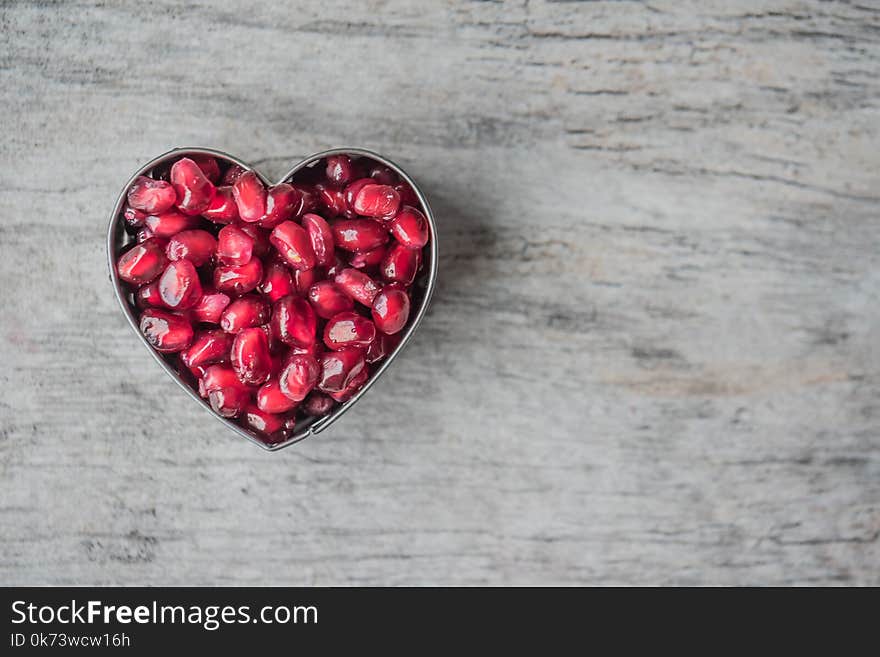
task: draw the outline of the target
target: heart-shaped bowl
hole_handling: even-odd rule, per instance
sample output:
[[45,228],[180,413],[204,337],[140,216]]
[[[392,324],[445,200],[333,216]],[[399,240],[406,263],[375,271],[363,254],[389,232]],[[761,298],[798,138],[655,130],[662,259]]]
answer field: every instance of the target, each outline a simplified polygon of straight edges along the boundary
[[[107,251],[110,276],[117,300],[129,324],[144,346],[164,370],[191,398],[234,432],[268,451],[276,451],[296,443],[329,427],[359,401],[376,382],[408,343],[426,313],[437,279],[438,249],[436,222],[427,200],[415,182],[398,164],[368,149],[343,147],[324,151],[307,157],[294,166],[276,183],[272,183],[260,172],[236,157],[215,149],[194,147],[175,149],[153,159],[135,172],[122,188],[110,216],[107,234]],[[308,167],[313,167],[327,157],[341,154],[370,159],[389,168],[411,187],[418,199],[429,224],[430,238],[423,252],[423,266],[412,287],[412,309],[398,345],[372,373],[361,389],[326,415],[298,421],[294,433],[281,442],[271,443],[232,421],[217,414],[179,374],[172,363],[150,345],[139,329],[137,311],[132,294],[117,274],[116,261],[123,249],[136,239],[127,232],[121,215],[127,199],[127,191],[138,176],[149,176],[166,168],[176,159],[187,156],[197,155],[214,157],[226,164],[239,166],[252,171],[268,186],[291,181],[297,173]]]

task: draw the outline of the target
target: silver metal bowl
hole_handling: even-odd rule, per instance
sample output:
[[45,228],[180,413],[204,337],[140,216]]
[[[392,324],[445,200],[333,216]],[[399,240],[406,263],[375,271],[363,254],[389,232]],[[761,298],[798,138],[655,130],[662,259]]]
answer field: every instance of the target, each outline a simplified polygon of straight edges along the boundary
[[406,346],[424,316],[433,293],[437,277],[438,257],[437,229],[434,217],[427,200],[413,179],[399,166],[385,157],[366,149],[342,147],[329,150],[311,155],[294,166],[279,182],[287,182],[303,168],[313,166],[326,157],[339,154],[366,157],[390,168],[412,187],[419,200],[430,227],[430,236],[423,270],[413,286],[413,313],[397,347],[375,371],[366,383],[353,397],[336,408],[328,415],[299,422],[294,433],[284,442],[267,444],[243,427],[215,413],[208,403],[189,385],[183,380],[168,361],[149,344],[139,329],[132,296],[117,274],[115,264],[121,249],[134,240],[126,231],[120,214],[126,202],[127,190],[138,176],[146,175],[185,155],[209,155],[255,172],[267,186],[274,184],[257,170],[235,157],[221,151],[205,148],[178,148],[156,157],[136,171],[123,187],[111,212],[107,234],[107,252],[110,275],[116,297],[131,328],[152,356],[172,379],[196,402],[205,408],[215,418],[239,435],[268,451],[276,451],[296,443],[329,427],[363,397]]

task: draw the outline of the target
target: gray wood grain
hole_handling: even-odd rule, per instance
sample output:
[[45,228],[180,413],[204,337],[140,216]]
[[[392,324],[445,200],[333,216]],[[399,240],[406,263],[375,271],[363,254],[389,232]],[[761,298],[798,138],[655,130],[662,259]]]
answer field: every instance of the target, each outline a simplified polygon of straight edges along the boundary
[[[880,584],[880,4],[862,2],[477,2],[212,3],[112,2],[7,2],[0,7],[0,154],[0,361],[0,584]],[[174,146],[207,145],[238,154],[274,177],[308,153],[343,144],[370,147],[401,162],[425,186],[439,218],[441,243],[440,284],[429,315],[406,353],[352,413],[318,438],[271,456],[227,432],[166,379],[124,324],[108,283],[103,242],[105,220],[120,186],[139,164]]]

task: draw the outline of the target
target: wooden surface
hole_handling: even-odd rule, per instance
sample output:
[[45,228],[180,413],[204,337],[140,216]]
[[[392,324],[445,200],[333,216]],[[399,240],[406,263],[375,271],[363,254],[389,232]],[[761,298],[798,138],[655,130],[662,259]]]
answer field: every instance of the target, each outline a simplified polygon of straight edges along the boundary
[[[0,114],[2,118],[0,185],[0,584],[880,584],[880,6],[875,2],[360,2],[343,3],[235,3],[5,2],[0,9]],[[322,436],[273,456],[233,436],[171,384],[125,325],[108,282],[104,249],[105,219],[123,182],[139,164],[173,146],[210,145],[239,155],[276,177],[304,154],[343,144],[370,147],[405,165],[428,192],[440,224],[440,280],[430,313],[407,352],[353,411]]]

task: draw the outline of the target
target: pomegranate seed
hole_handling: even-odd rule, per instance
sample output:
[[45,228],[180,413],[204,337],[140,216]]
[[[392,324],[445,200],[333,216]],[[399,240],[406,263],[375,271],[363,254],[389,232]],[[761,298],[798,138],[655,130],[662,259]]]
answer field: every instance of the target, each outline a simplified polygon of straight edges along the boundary
[[391,169],[385,165],[377,164],[370,168],[368,175],[376,183],[381,185],[392,186],[398,182],[398,175]]
[[288,358],[294,355],[305,354],[310,355],[317,359],[321,357],[325,351],[323,343],[319,341],[315,341],[314,343],[305,347],[297,346],[291,346],[287,354]]
[[267,192],[262,180],[252,171],[246,171],[240,175],[233,185],[233,193],[238,209],[241,220],[248,222],[255,222],[260,220],[266,212]]
[[248,170],[236,164],[232,164],[226,171],[222,180],[222,185],[227,186],[232,186],[242,174]]
[[343,391],[337,392],[330,392],[328,393],[331,398],[338,402],[343,403],[352,397],[367,381],[369,374],[366,368],[353,378],[349,384]]
[[238,227],[253,240],[253,256],[261,258],[269,252],[271,245],[269,239],[269,231],[261,228],[254,224],[243,224]]
[[376,334],[376,338],[370,345],[367,350],[365,358],[367,363],[371,364],[379,362],[392,353],[400,342],[401,337],[399,333],[392,336],[380,332]]
[[256,401],[257,407],[264,412],[277,414],[284,413],[293,409],[297,406],[298,402],[291,399],[282,392],[280,384],[278,380],[270,380],[261,386],[257,392]]
[[159,292],[164,305],[171,309],[185,309],[194,306],[199,300],[202,295],[202,289],[196,268],[190,261],[185,259],[172,262],[166,267],[158,282]]
[[400,195],[394,188],[388,185],[376,184],[368,184],[361,187],[354,198],[353,209],[357,214],[372,217],[389,217],[395,215],[400,205]]
[[355,212],[355,200],[361,189],[367,185],[374,185],[375,181],[371,178],[367,177],[363,177],[355,180],[347,185],[344,190],[344,197],[348,211],[354,214]]
[[[367,347],[376,338],[376,326],[368,319],[354,312],[349,311],[340,313],[332,317],[326,324],[323,336],[324,342],[327,347],[334,350],[346,347]],[[377,302],[382,296],[382,291],[376,297]]]
[[149,239],[134,246],[123,254],[117,261],[117,271],[119,278],[131,284],[140,285],[148,283],[155,279],[165,268],[168,262],[162,246],[156,239]]
[[253,385],[262,384],[270,377],[272,364],[267,336],[261,328],[246,328],[236,334],[231,349],[231,356],[232,366],[240,380],[244,383]]
[[380,272],[384,280],[398,282],[408,285],[412,284],[418,270],[421,260],[421,251],[408,248],[401,244],[394,244],[387,251],[380,265]]
[[308,270],[295,270],[293,274],[295,292],[300,296],[306,296],[310,288],[314,283],[318,276],[313,268]]
[[270,235],[270,242],[293,268],[300,270],[312,269],[315,265],[316,261],[308,233],[299,225],[291,221],[286,221],[275,227]]
[[328,157],[326,161],[326,166],[325,173],[328,180],[335,185],[345,185],[353,178],[353,169],[351,157],[342,154]]
[[250,402],[250,393],[247,389],[235,387],[225,387],[210,392],[208,395],[209,402],[211,407],[215,412],[223,417],[230,418],[239,416],[244,410]]
[[410,185],[405,182],[401,182],[393,186],[400,196],[402,205],[419,206],[420,202],[417,195]]
[[173,186],[168,182],[161,180],[156,180],[140,175],[133,183],[127,193],[128,206],[146,214],[156,214],[163,213],[171,209],[177,200],[177,195]]
[[380,265],[387,251],[386,246],[381,246],[369,251],[354,254],[350,260],[350,264],[353,268],[360,269],[372,268]]
[[127,225],[133,228],[138,228],[143,227],[147,214],[130,206],[126,206],[123,211],[122,216]]
[[300,407],[308,416],[319,417],[327,414],[335,405],[334,401],[327,395],[319,392],[313,391],[305,400]]
[[306,354],[297,354],[290,357],[280,375],[278,380],[281,392],[291,400],[297,402],[302,401],[315,386],[321,373],[321,368],[315,358]]
[[349,265],[337,252],[334,256],[334,260],[333,264],[325,269],[324,274],[324,278],[329,279],[333,279],[340,272],[344,269],[348,268]]
[[191,324],[182,316],[158,309],[148,308],[141,313],[139,324],[140,329],[149,343],[158,351],[164,353],[171,353],[181,351],[189,346],[193,339],[193,330]]
[[360,373],[365,370],[366,365],[364,355],[364,350],[351,347],[335,351],[325,353],[320,362],[321,372],[317,387],[325,393],[343,392]]
[[199,380],[204,374],[207,368],[202,366],[187,367],[183,362],[181,356],[182,352],[177,355],[175,362],[177,371],[186,382],[192,387],[197,387]]
[[195,216],[188,216],[173,210],[160,214],[147,216],[145,220],[145,225],[156,237],[169,238],[182,231],[197,228],[201,222],[200,218]]
[[206,155],[193,155],[191,158],[211,183],[216,184],[220,181],[221,175],[219,165],[214,157]]
[[262,227],[270,229],[282,222],[293,218],[302,204],[302,193],[285,182],[270,188],[267,194],[265,215],[261,218],[259,223]]
[[314,186],[315,191],[318,196],[318,202],[319,206],[328,217],[336,217],[348,211],[343,190],[323,183],[319,183]]
[[350,220],[337,220],[331,225],[336,246],[347,251],[362,252],[372,250],[387,243],[389,239],[388,230],[383,224],[372,219],[354,219]]
[[382,287],[367,275],[355,269],[347,268],[336,274],[334,281],[341,289],[353,299],[368,307],[372,306],[373,300],[375,296]]
[[230,297],[225,294],[214,291],[210,291],[203,290],[203,295],[191,310],[192,315],[195,321],[207,323],[218,324],[224,310],[230,304]]
[[215,194],[215,187],[191,158],[181,158],[172,165],[170,173],[170,180],[177,195],[177,206],[182,213],[189,215],[197,215],[208,208]]
[[233,369],[228,364],[215,364],[207,367],[203,375],[199,384],[199,392],[201,396],[205,397],[211,392],[225,388],[237,388],[249,393],[249,389],[246,385],[241,382]]
[[308,213],[303,216],[301,221],[303,228],[307,231],[315,258],[316,265],[321,266],[331,266],[335,259],[334,246],[335,244],[333,234],[327,222],[320,216],[316,214]]
[[166,255],[172,261],[187,259],[196,266],[201,266],[210,261],[217,248],[217,241],[211,233],[203,230],[194,229],[180,232],[171,238],[166,248]]
[[142,309],[149,307],[164,307],[159,291],[158,282],[159,281],[155,280],[145,285],[140,286],[135,294],[135,301],[137,306]]
[[233,340],[232,336],[219,329],[202,330],[196,334],[190,347],[181,353],[181,359],[188,368],[203,366],[223,360],[228,356]]
[[429,228],[427,219],[419,210],[411,206],[404,206],[390,223],[390,232],[400,243],[411,249],[421,249],[429,240]]
[[323,319],[328,319],[340,313],[353,310],[354,306],[353,300],[338,286],[333,281],[325,280],[316,283],[309,288],[308,294],[308,298],[316,314]]
[[250,403],[243,409],[241,422],[247,427],[258,433],[265,442],[269,444],[281,442],[287,438],[288,431],[286,427],[285,420],[283,416],[263,411],[256,404]]
[[317,194],[311,186],[294,183],[290,183],[291,186],[300,193],[302,200],[300,207],[295,214],[295,216],[299,216],[305,213],[313,211],[318,207],[318,198]]
[[217,186],[215,195],[208,207],[202,212],[202,216],[215,223],[222,224],[227,224],[239,219],[238,208],[234,198],[232,186]]
[[262,265],[260,260],[253,258],[248,262],[242,265],[218,266],[214,271],[214,284],[217,290],[235,296],[240,296],[255,289],[261,280],[262,276]]
[[272,260],[266,265],[264,275],[258,290],[267,297],[272,303],[283,297],[292,294],[296,291],[293,279],[288,268],[279,260]]
[[245,264],[251,260],[254,244],[254,240],[240,228],[235,226],[230,225],[222,228],[218,233],[217,254],[219,261],[228,265],[241,265]]
[[268,322],[271,316],[271,309],[268,303],[256,295],[246,295],[231,302],[220,316],[220,328],[229,333],[237,333],[243,329],[260,326]]
[[305,347],[316,341],[316,320],[314,312],[306,299],[291,296],[287,296],[276,301],[273,308],[270,325],[275,336],[285,344]]
[[410,310],[410,302],[409,297],[405,291],[392,288],[385,288],[377,294],[372,305],[371,312],[375,326],[378,330],[386,334],[394,334],[403,329],[407,322]]

